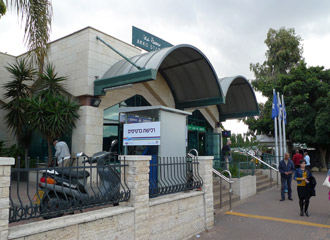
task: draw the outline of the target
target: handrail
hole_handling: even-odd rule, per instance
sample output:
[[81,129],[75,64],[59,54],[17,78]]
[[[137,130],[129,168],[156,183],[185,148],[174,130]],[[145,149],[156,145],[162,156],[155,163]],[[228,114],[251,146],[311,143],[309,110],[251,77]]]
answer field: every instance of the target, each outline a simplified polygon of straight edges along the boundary
[[190,153],[187,153],[187,157],[188,156],[192,158],[196,158],[196,156]]
[[229,178],[228,178],[218,171],[216,169],[212,168],[212,172],[218,176],[219,177],[220,177],[219,181],[220,185],[220,208],[222,208],[222,184],[221,180],[223,179],[224,180],[228,183],[229,183],[229,211],[232,211],[232,186],[231,184],[235,181],[231,180],[231,176],[232,176],[230,172],[231,171],[225,170],[222,172],[227,172],[229,174]]
[[259,158],[254,155],[249,153],[246,151],[240,150],[240,152],[242,152],[246,154],[251,156],[256,159],[263,164],[275,171],[278,172],[279,170],[273,167]]
[[224,180],[228,183],[234,183],[233,179],[232,181],[231,179],[231,173],[227,170],[223,170],[228,173],[229,173],[230,177],[230,178],[228,178],[215,169],[213,168],[212,167],[212,172],[216,175]]
[[195,149],[193,148],[189,150],[187,154],[189,155],[190,153],[192,155],[191,151],[192,153],[194,151],[196,155],[197,158],[198,156],[198,151]]

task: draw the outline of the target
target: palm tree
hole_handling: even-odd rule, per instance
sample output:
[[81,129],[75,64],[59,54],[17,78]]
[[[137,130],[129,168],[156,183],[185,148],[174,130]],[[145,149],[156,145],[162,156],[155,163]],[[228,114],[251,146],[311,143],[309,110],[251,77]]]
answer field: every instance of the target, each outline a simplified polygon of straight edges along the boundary
[[47,44],[49,40],[49,36],[51,28],[52,12],[52,8],[51,1],[49,0],[6,0],[6,6],[3,7],[3,0],[0,0],[0,18],[6,11],[6,7],[10,6],[16,9],[17,14],[21,17],[22,20],[25,19],[24,36],[25,43],[28,47],[28,51],[34,51],[36,60],[38,64],[39,73],[42,73],[44,64],[44,60],[47,55]]
[[8,82],[3,86],[6,91],[4,95],[4,99],[9,99],[9,102],[2,107],[9,112],[5,116],[5,120],[9,129],[13,131],[14,134],[17,138],[18,143],[26,125],[26,119],[24,115],[25,104],[24,103],[24,99],[29,96],[30,92],[30,88],[26,83],[26,81],[33,81],[36,73],[34,69],[29,65],[26,59],[22,59],[13,64],[9,64],[6,68],[11,75],[12,81]]
[[37,80],[33,86],[34,92],[38,93],[46,93],[57,94],[59,93],[72,96],[71,95],[67,93],[63,85],[63,81],[65,81],[67,77],[59,77],[57,73],[55,72],[55,68],[53,64],[49,63],[48,63],[45,70],[44,70],[42,74],[39,75],[39,79]]
[[12,130],[17,139],[18,146],[23,146],[26,150],[26,141],[24,141],[29,133],[30,132],[27,125],[26,117],[24,113],[26,106],[24,99],[29,96],[30,92],[30,87],[25,83],[28,81],[33,81],[36,74],[35,71],[25,59],[21,59],[13,64],[9,64],[6,68],[11,75],[12,81],[8,82],[3,86],[5,90],[4,98],[10,100],[1,107],[7,111],[5,118],[6,124],[9,130]]
[[37,94],[26,100],[27,106],[25,114],[29,122],[32,129],[40,133],[47,142],[48,144],[48,164],[50,164],[53,158],[52,151],[52,140],[65,134],[70,133],[75,126],[76,120],[80,118],[78,113],[79,105],[72,98],[63,96],[64,88],[59,84],[67,78],[63,77],[58,77],[53,65],[48,65],[46,69],[40,78],[41,81],[38,85]]
[[67,98],[61,95],[55,95],[48,93],[46,94],[34,96],[28,100],[28,106],[25,113],[30,122],[31,128],[36,131],[39,132],[44,139],[47,140],[48,148],[48,165],[52,162],[53,155],[52,154],[52,140],[61,136],[65,134],[70,133],[75,126],[75,123],[79,116],[78,114],[79,106],[73,99]]

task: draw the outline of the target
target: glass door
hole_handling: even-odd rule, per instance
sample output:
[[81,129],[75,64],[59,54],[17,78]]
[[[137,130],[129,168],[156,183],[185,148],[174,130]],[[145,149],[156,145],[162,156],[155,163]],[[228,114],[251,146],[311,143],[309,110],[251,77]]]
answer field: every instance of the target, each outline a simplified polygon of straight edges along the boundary
[[219,133],[206,133],[205,136],[206,154],[208,156],[214,156],[214,163],[220,163],[221,151],[221,134]]

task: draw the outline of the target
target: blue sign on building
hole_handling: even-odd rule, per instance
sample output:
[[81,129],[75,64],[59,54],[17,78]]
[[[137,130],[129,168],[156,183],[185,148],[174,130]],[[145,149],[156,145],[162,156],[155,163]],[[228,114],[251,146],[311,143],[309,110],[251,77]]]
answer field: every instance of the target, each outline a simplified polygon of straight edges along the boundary
[[151,34],[133,26],[132,27],[132,44],[143,49],[147,51],[156,51],[161,49],[164,48],[173,46],[173,45]]

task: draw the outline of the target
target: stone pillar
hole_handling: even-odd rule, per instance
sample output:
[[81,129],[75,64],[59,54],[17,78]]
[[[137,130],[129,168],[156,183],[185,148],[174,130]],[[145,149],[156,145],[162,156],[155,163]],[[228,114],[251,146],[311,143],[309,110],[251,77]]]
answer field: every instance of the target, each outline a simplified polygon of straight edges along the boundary
[[83,152],[87,154],[87,155],[91,155],[97,152],[102,151],[103,137],[103,109],[95,107],[89,106],[81,106],[79,111],[80,117],[76,124],[76,128],[73,129],[72,140],[72,151],[71,153],[74,157],[77,152]]
[[9,214],[9,191],[10,183],[11,165],[15,165],[15,160],[14,158],[10,158],[0,157],[0,239],[4,240],[8,238],[8,234]]
[[140,240],[146,240],[150,238],[149,233],[149,174],[149,168],[150,164],[151,156],[145,156],[128,155],[124,156],[120,156],[121,163],[123,164],[124,157],[127,165],[128,164],[127,176],[126,180],[131,193],[129,204],[135,208],[135,239]]
[[208,229],[212,228],[214,225],[214,209],[213,202],[214,204],[213,195],[213,184],[212,167],[214,157],[212,156],[200,156],[198,157],[199,165],[199,173],[201,177],[203,180],[203,185],[202,189],[204,193],[204,202],[205,224],[205,228]]

